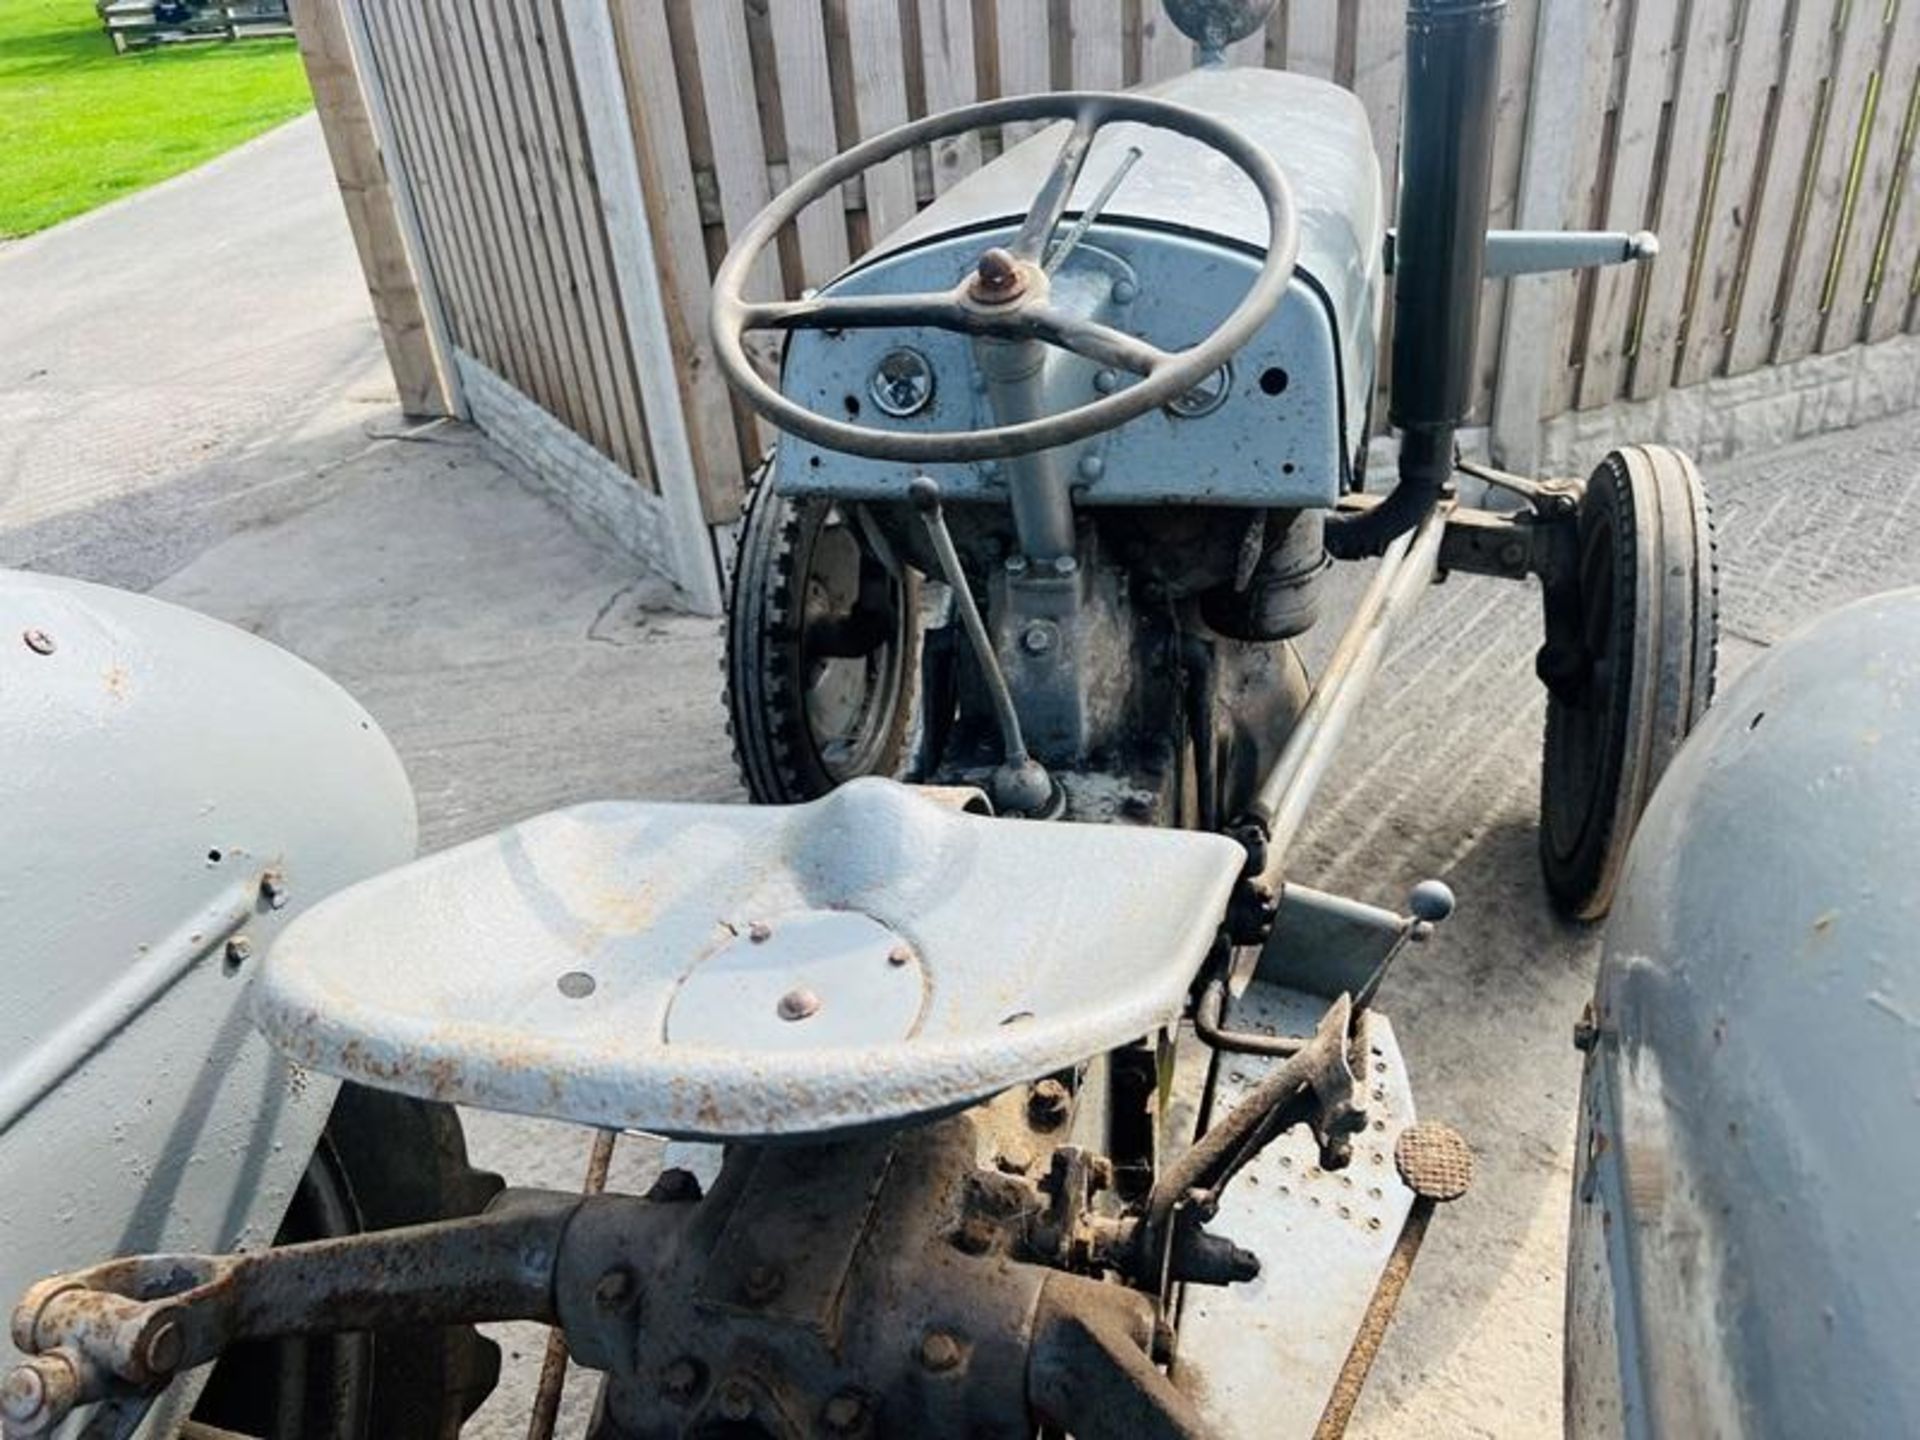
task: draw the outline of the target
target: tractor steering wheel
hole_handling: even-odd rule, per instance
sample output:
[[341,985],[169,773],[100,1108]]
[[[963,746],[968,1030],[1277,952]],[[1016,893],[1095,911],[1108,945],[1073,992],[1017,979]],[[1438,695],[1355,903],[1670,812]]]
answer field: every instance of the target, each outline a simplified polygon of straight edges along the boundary
[[[976,461],[1018,456],[1071,443],[1113,428],[1181,396],[1226,363],[1254,334],[1279,303],[1292,276],[1298,241],[1296,213],[1288,181],[1272,157],[1229,124],[1192,108],[1136,94],[1068,92],[1031,95],[964,106],[875,136],[803,176],[768,205],[739,235],[716,275],[710,308],[716,357],[726,378],[755,410],[779,427],[829,449],[871,458],[918,463]],[[1051,303],[1043,261],[1097,132],[1112,122],[1132,122],[1180,133],[1222,154],[1254,183],[1268,211],[1269,235],[1264,263],[1241,303],[1204,340],[1173,352]],[[1008,249],[987,249],[973,275],[949,291],[752,303],[743,296],[745,281],[761,253],[802,210],[866,169],[918,146],[989,125],[1068,118],[1073,127]],[[837,421],[789,400],[757,373],[742,343],[751,330],[931,327],[1004,341],[1042,341],[1143,379],[1115,393],[1054,415],[988,428],[932,433],[889,431]]]

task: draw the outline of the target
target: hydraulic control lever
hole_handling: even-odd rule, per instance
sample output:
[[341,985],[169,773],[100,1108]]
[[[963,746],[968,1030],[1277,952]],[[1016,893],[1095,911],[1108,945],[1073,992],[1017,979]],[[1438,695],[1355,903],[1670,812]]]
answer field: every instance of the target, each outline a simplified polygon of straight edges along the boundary
[[997,810],[1032,815],[1047,810],[1055,790],[1048,772],[1027,750],[1011,693],[968,583],[942,511],[940,485],[930,476],[922,474],[910,481],[909,494],[925,528],[944,579],[954,596],[964,630],[990,694],[1002,744],[1003,760],[991,778],[991,794]]

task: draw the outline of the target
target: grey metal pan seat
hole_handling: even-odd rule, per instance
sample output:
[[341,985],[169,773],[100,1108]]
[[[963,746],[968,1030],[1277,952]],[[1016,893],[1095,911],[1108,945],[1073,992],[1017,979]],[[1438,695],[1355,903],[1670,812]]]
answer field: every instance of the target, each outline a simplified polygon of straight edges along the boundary
[[1211,942],[1245,852],[1220,835],[1126,827],[1033,822],[971,816],[889,780],[858,779],[814,803],[789,808],[604,802],[554,812],[377,877],[320,903],[290,926],[255,979],[256,1020],[295,1061],[370,1085],[479,1106],[680,1137],[740,1139],[822,1134],[946,1111],[1128,1042],[1173,1019]]

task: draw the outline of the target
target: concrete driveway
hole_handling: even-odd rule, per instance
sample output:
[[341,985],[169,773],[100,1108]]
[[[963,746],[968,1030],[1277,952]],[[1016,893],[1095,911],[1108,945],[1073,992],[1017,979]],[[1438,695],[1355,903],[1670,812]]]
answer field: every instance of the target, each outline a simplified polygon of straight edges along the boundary
[[[0,254],[0,560],[142,587],[234,621],[311,658],[357,693],[394,737],[416,782],[429,849],[573,799],[737,797],[719,706],[718,626],[644,608],[654,582],[570,527],[468,430],[444,426],[399,441],[399,425],[315,131],[302,122],[171,185]],[[1425,1113],[1461,1127],[1481,1155],[1477,1187],[1436,1225],[1353,1427],[1371,1437],[1539,1436],[1558,1432],[1562,1271],[1577,1069],[1569,1030],[1591,985],[1597,937],[1551,920],[1532,855],[1542,701],[1530,669],[1539,616],[1533,590],[1460,576],[1437,590],[1391,659],[1298,854],[1302,880],[1390,904],[1423,876],[1444,877],[1461,896],[1459,915],[1391,977],[1381,1002],[1394,1015]],[[1719,523],[1726,666],[1733,669],[1803,619],[1863,593],[1920,581],[1920,418],[1905,418],[1726,466],[1711,475]],[[521,1183],[577,1185],[587,1142],[576,1130],[475,1115],[475,1156]],[[520,1436],[543,1335],[510,1326],[508,1381],[469,1433]],[[650,1146],[624,1144],[615,1184],[639,1184],[654,1158]],[[591,1386],[574,1384],[564,1433],[579,1433]]]

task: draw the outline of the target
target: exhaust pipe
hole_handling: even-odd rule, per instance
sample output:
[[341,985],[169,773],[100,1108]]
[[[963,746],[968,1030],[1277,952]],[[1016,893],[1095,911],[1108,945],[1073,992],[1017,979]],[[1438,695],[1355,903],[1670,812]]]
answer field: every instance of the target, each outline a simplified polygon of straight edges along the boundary
[[1407,0],[1406,73],[1399,205],[1394,256],[1395,284],[1390,421],[1401,433],[1398,484],[1382,503],[1363,514],[1329,516],[1325,537],[1327,552],[1342,560],[1377,555],[1396,537],[1414,527],[1434,505],[1453,470],[1455,434],[1471,404],[1483,277],[1502,32],[1507,0]]

